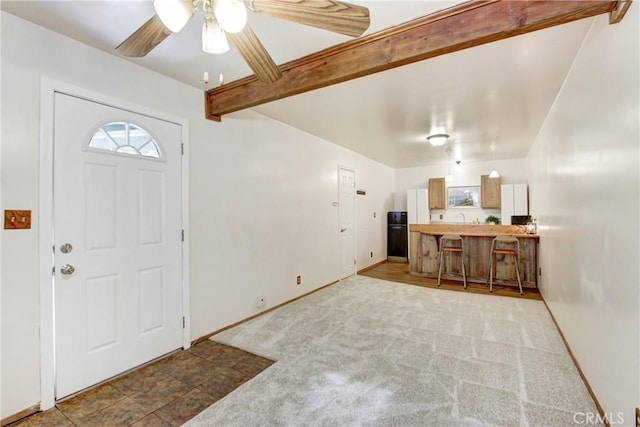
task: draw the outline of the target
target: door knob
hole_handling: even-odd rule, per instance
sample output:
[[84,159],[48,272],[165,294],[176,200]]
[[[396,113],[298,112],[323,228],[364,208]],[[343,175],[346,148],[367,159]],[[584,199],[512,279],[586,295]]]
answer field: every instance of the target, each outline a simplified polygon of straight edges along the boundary
[[70,275],[74,273],[75,271],[75,269],[72,265],[66,264],[62,266],[61,265],[60,271],[62,275]]
[[73,246],[69,243],[65,243],[60,246],[60,251],[63,253],[69,253],[73,250]]
[[341,230],[339,231],[343,232],[347,230],[347,228],[341,228]]

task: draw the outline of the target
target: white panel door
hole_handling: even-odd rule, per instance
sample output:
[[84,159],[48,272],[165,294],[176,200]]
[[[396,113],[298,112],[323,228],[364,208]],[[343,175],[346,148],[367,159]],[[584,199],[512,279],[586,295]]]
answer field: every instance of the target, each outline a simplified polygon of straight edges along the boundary
[[182,347],[182,310],[181,127],[176,124],[121,110],[63,94],[55,93],[54,167],[54,221],[56,398],[60,399],[176,349]]
[[342,279],[355,274],[356,255],[355,252],[355,173],[350,170],[339,168],[339,212],[340,234],[340,249],[341,271],[340,278]]

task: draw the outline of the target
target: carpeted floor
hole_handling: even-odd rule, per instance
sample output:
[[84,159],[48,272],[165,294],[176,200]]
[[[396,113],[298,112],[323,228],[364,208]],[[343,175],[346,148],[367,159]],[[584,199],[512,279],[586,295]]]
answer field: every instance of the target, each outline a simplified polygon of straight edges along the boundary
[[187,426],[447,426],[488,425],[521,426],[566,426],[582,420],[580,413],[598,413],[543,303],[539,301],[428,289],[360,276],[354,276],[337,284],[215,336],[211,339],[278,361],[270,367],[189,421]]

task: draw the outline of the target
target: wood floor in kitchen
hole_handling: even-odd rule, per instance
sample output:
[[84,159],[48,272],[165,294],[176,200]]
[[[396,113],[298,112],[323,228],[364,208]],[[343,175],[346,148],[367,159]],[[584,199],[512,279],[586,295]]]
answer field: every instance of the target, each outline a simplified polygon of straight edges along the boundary
[[[410,274],[409,269],[409,264],[401,262],[385,262],[368,269],[362,270],[358,274],[379,279],[437,289],[437,280],[432,278]],[[478,283],[468,282],[468,288],[464,289],[462,281],[458,280],[450,280],[442,279],[440,289],[500,296],[505,296],[538,300],[543,300],[537,288],[529,287],[523,287],[524,294],[520,295],[518,290],[517,283],[509,284],[499,283],[494,282],[492,294],[484,283]]]

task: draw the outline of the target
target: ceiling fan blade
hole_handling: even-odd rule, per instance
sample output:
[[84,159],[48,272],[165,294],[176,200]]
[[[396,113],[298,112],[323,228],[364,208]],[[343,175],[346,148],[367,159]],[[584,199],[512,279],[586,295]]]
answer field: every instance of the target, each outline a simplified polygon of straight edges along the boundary
[[362,35],[370,25],[369,10],[364,7],[333,0],[244,0],[246,5],[249,10],[311,26],[354,37]]
[[157,15],[155,15],[133,33],[124,41],[116,47],[116,51],[122,55],[129,57],[142,57],[146,55],[172,33],[165,26]]
[[281,72],[269,54],[248,24],[246,24],[241,32],[235,33],[227,33],[227,36],[232,42],[254,73],[258,80],[264,83],[272,83],[278,80],[281,76]]

